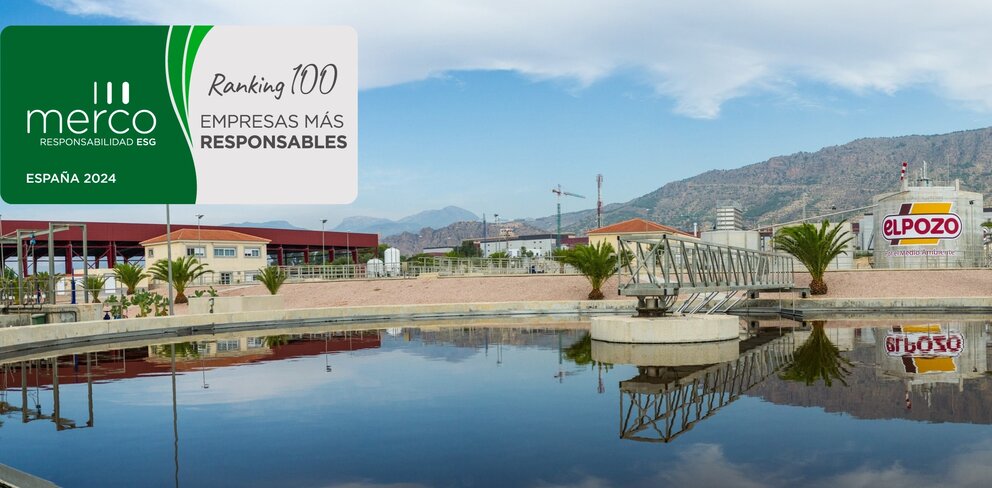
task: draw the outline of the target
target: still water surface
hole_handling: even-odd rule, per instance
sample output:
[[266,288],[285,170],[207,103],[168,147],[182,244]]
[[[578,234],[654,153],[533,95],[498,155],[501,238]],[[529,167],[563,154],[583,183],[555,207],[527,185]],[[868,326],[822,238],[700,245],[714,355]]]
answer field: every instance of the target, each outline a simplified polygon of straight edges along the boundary
[[168,345],[141,345],[4,364],[0,408],[0,463],[49,479],[62,486],[244,486],[437,487],[844,486],[988,486],[992,477],[992,383],[988,353],[990,322],[920,320],[817,324],[799,329],[764,328],[745,334],[740,342],[692,350],[621,347],[589,340],[584,323],[475,327],[406,327],[327,333],[305,328],[296,334],[218,338]]

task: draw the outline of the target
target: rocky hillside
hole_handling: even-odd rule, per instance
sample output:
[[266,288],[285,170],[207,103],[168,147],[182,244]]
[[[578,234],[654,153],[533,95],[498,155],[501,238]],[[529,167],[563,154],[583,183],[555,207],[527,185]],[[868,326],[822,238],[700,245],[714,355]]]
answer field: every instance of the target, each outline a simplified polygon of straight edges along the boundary
[[[759,221],[786,221],[802,216],[804,196],[809,214],[821,213],[835,206],[839,209],[854,208],[869,204],[873,195],[898,188],[900,162],[907,161],[911,172],[915,172],[925,159],[930,165],[930,178],[939,181],[961,180],[964,189],[984,193],[987,205],[992,204],[992,127],[940,135],[860,139],[843,145],[828,147],[812,153],[804,152],[778,157],[732,170],[714,170],[686,179],[669,183],[655,191],[625,203],[604,206],[604,221],[606,225],[635,217],[642,217],[689,230],[694,222],[709,223],[714,220],[715,209],[722,201],[733,200],[742,203],[746,222],[752,225]],[[563,228],[573,232],[582,232],[595,227],[595,210],[562,214]],[[529,225],[546,229],[554,228],[556,219],[553,215],[528,221]]]
[[[421,252],[424,247],[451,246],[456,246],[466,239],[483,237],[483,223],[475,221],[462,221],[437,229],[427,227],[422,229],[417,233],[405,232],[383,238],[381,241],[399,249],[403,255],[411,255]],[[512,222],[500,225],[504,228],[509,229],[516,235],[540,234],[548,232],[519,222]],[[488,236],[493,237],[497,236],[497,226],[491,222],[488,226]]]

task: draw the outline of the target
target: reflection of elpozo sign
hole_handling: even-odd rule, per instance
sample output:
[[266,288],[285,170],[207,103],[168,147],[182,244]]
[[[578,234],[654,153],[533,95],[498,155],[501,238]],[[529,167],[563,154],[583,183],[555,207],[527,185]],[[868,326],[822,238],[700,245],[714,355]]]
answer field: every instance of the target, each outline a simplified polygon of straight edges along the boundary
[[934,333],[890,333],[886,336],[885,345],[887,355],[895,357],[956,357],[961,354],[964,344],[963,336],[955,331]]
[[7,203],[124,203],[319,204],[350,203],[357,195],[357,37],[354,29],[337,27],[121,26],[9,26],[0,33],[0,57],[3,61],[0,98],[0,193]]
[[960,217],[950,212],[952,203],[948,202],[916,202],[902,205],[898,214],[885,216],[882,222],[882,236],[893,245],[936,245],[941,239],[955,239],[961,234],[962,224]]

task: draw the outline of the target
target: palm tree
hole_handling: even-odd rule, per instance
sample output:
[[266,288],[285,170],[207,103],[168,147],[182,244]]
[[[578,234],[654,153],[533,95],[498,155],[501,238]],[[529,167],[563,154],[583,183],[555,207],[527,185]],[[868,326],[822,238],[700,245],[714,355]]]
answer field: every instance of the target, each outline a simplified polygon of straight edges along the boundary
[[276,295],[279,289],[287,278],[287,274],[275,266],[271,266],[260,269],[256,277],[257,280],[262,282],[271,295]]
[[826,386],[830,387],[834,378],[846,386],[845,377],[850,374],[849,367],[851,363],[840,355],[839,349],[831,342],[825,333],[824,326],[824,321],[814,321],[812,335],[794,352],[793,361],[783,372],[780,377],[785,380],[804,382],[807,385],[811,385],[819,379],[823,380]]
[[40,291],[47,296],[52,290],[50,290],[52,284],[61,280],[66,275],[59,273],[51,274],[46,271],[42,272],[38,272],[28,278],[29,289]]
[[3,300],[10,299],[17,301],[18,290],[17,289],[18,280],[17,273],[7,266],[3,266],[2,274],[0,274],[0,288],[2,288],[2,295]]
[[[188,300],[184,293],[185,289],[196,279],[208,273],[213,273],[192,256],[184,256],[171,261],[173,285],[176,291],[175,303],[188,303]],[[168,277],[170,261],[166,260],[161,260],[154,263],[150,270],[152,276],[156,279],[168,282]]]
[[580,245],[572,249],[559,253],[560,261],[574,267],[587,278],[592,286],[592,290],[587,297],[592,300],[599,300],[605,297],[601,290],[603,283],[617,271],[617,256],[612,245],[604,241],[591,245]]
[[84,282],[84,289],[91,293],[94,303],[100,303],[99,296],[105,286],[107,279],[107,275],[97,275],[95,276],[87,276]]
[[828,221],[824,220],[819,228],[812,224],[803,222],[801,225],[782,228],[774,237],[775,247],[792,255],[807,268],[812,278],[810,285],[810,291],[812,295],[822,295],[827,293],[828,289],[823,277],[828,266],[839,254],[846,254],[845,247],[853,238],[849,236],[847,231],[842,231],[839,223],[831,228]]
[[138,284],[141,280],[150,276],[144,270],[143,266],[129,263],[122,263],[114,266],[114,273],[117,279],[126,286],[126,295],[133,295]]

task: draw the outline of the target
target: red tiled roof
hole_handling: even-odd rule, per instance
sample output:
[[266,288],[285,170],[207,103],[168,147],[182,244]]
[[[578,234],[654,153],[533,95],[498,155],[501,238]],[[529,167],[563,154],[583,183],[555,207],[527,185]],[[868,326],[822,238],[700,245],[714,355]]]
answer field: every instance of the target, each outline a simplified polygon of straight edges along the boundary
[[[175,230],[171,234],[172,241],[237,241],[269,243],[270,240],[255,236],[239,232],[229,230],[207,229],[198,230],[194,228]],[[167,241],[166,234],[143,241],[139,243],[144,246],[151,244],[161,243]]]
[[636,233],[659,233],[678,234],[692,237],[692,234],[686,232],[678,229],[639,218],[636,218],[591,230],[587,232],[588,235],[597,234],[613,234]]

